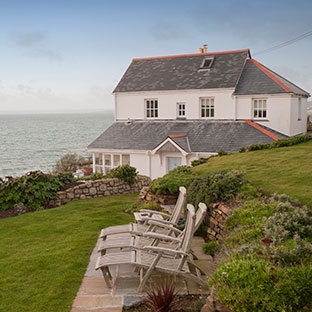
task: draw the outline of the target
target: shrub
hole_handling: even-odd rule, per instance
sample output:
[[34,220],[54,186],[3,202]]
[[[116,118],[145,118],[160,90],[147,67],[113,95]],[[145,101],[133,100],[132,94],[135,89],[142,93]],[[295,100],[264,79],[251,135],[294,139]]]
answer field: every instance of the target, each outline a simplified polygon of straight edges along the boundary
[[148,291],[147,292],[148,297],[146,301],[147,305],[152,309],[152,311],[164,312],[168,312],[175,311],[176,305],[176,294],[175,287],[173,283],[173,282],[166,281],[165,283]]
[[201,158],[194,160],[191,162],[191,166],[194,167],[202,164],[207,162],[209,158]]
[[51,175],[53,174],[45,174],[40,171],[33,171],[35,172],[30,172],[21,177],[14,178],[10,177],[5,181],[0,181],[0,206],[3,211],[13,207],[16,204],[22,203],[29,209],[38,209],[46,205],[48,201],[56,197],[56,192],[64,185],[73,181],[73,177],[70,173]]
[[289,267],[285,268],[275,267],[269,262],[262,259],[251,257],[246,258],[236,259],[227,264],[221,265],[213,275],[209,282],[210,285],[215,284],[217,288],[217,299],[234,311],[240,312],[255,311],[304,311],[304,307],[311,308],[312,278],[312,265]]
[[90,176],[90,180],[96,180],[103,179],[105,176],[103,174],[99,173],[95,173]]
[[80,156],[79,156],[75,153],[72,154],[68,153],[61,157],[61,159],[57,161],[56,165],[54,166],[53,171],[54,173],[67,172],[74,172],[80,167],[88,162],[84,157]]
[[116,168],[111,171],[110,175],[113,177],[118,178],[121,180],[123,180],[129,184],[134,184],[135,180],[135,178],[137,175],[137,171],[135,167],[131,167],[130,165],[123,165],[121,166]]
[[279,244],[293,238],[297,235],[301,238],[312,238],[312,212],[306,207],[294,207],[288,202],[283,203],[279,203],[276,207],[276,213],[269,217],[264,219],[264,230],[266,236],[272,238],[275,245]]
[[214,256],[218,249],[218,244],[216,242],[212,241],[207,243],[202,246],[204,252],[209,255]]
[[245,147],[241,147],[239,150],[240,153],[246,152],[246,148]]
[[223,171],[215,172],[208,174],[202,176],[193,180],[193,182],[189,185],[187,193],[187,202],[193,204],[196,208],[200,202],[202,202],[209,206],[209,204],[217,200],[225,200],[230,198],[234,198],[240,190],[242,186],[246,181],[243,177],[243,173],[235,170],[231,171]]
[[169,194],[179,194],[179,186],[183,186],[187,188],[191,182],[195,177],[195,175],[191,169],[191,168],[185,166],[181,166],[172,170],[167,174],[160,178],[153,180],[149,188],[152,192],[158,195]]
[[227,152],[221,149],[218,151],[218,156],[223,156],[229,154]]
[[258,150],[269,149],[271,146],[272,145],[268,143],[268,144],[263,143],[259,143],[257,144],[253,144],[247,147],[247,150],[250,151],[254,151]]

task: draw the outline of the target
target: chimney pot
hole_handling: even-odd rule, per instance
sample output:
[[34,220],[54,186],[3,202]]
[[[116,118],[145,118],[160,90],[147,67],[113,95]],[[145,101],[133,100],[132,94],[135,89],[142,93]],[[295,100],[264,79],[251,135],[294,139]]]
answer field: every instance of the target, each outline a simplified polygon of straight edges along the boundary
[[203,53],[207,53],[207,44],[204,44],[203,47],[202,51],[203,49]]

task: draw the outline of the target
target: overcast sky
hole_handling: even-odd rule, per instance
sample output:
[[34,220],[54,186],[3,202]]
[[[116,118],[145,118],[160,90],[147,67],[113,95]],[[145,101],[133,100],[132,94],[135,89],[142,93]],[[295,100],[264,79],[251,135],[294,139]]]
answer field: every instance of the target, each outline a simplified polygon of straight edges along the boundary
[[[258,52],[297,37],[302,34],[312,30],[312,0],[283,0],[223,1],[145,0],[110,1],[102,0],[42,0],[38,1],[26,0],[0,0],[0,111],[22,112],[29,111],[60,111],[113,109],[113,97],[111,93],[130,63],[132,58],[190,53],[196,53],[202,44],[207,44],[210,52],[250,48],[252,55]],[[308,91],[312,93],[312,35],[287,47],[254,57],[259,61],[286,77]]]

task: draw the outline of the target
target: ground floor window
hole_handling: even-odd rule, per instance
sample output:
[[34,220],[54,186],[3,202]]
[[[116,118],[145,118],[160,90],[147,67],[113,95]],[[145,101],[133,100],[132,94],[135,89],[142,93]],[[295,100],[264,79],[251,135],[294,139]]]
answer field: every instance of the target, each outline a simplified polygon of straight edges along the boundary
[[181,166],[181,159],[182,161],[181,157],[167,157],[167,166],[168,172],[175,168],[179,166]]
[[128,154],[123,154],[122,157],[122,165],[130,165],[130,155]]

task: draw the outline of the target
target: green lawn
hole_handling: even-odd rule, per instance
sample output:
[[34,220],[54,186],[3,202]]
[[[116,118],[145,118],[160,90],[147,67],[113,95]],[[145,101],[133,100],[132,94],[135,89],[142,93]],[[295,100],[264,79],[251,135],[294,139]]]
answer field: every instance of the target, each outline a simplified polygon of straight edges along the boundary
[[16,217],[0,220],[0,311],[11,312],[37,311],[44,312],[61,312],[70,311],[71,305],[80,285],[89,260],[90,255],[101,229],[110,225],[124,224],[131,221],[132,217],[121,212],[124,206],[137,200],[137,194],[132,194],[84,200],[73,201],[59,208],[35,212]]
[[280,193],[285,193],[298,199],[312,208],[312,141],[293,146],[243,153],[238,153],[221,157],[212,157],[207,163],[194,168],[194,170],[200,174],[217,170],[228,169],[237,169],[246,172],[246,178],[256,186]]

